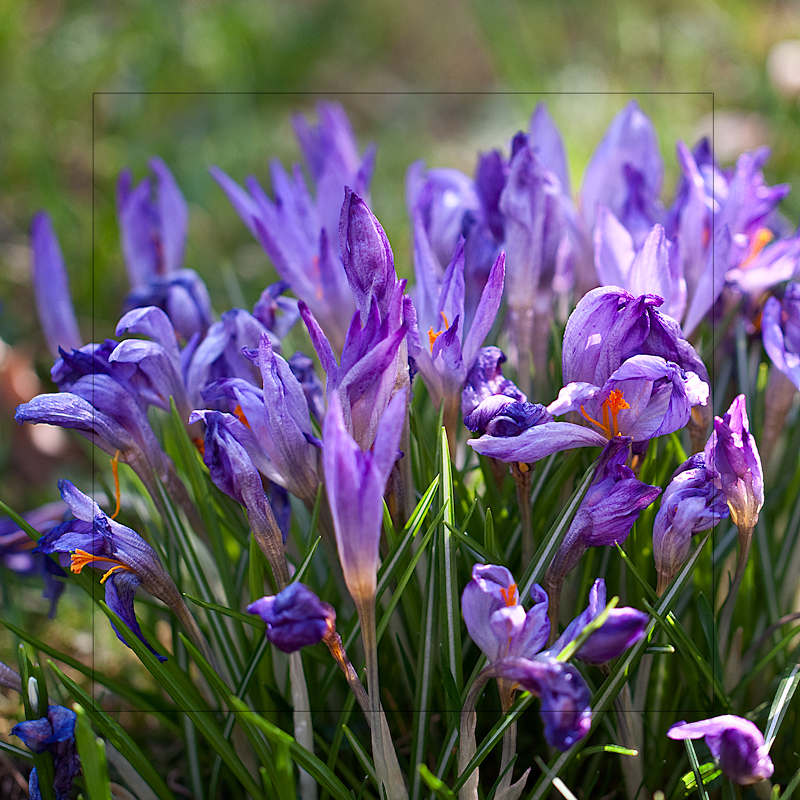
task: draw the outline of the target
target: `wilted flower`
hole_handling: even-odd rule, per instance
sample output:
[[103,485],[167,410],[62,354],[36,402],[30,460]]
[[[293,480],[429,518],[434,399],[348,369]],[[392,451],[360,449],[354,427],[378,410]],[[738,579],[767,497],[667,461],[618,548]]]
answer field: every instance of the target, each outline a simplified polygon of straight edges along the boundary
[[265,596],[247,606],[247,612],[259,615],[266,625],[266,636],[270,642],[284,652],[293,652],[305,646],[312,645],[320,641],[335,629],[336,612],[332,606],[320,600],[315,593],[300,583],[292,583],[274,596]]
[[774,771],[774,766],[769,756],[763,735],[754,723],[734,715],[723,715],[718,717],[692,723],[679,722],[673,725],[667,733],[668,738],[680,740],[704,738],[713,757],[718,760],[722,772],[732,780],[741,785],[749,785],[771,777]]

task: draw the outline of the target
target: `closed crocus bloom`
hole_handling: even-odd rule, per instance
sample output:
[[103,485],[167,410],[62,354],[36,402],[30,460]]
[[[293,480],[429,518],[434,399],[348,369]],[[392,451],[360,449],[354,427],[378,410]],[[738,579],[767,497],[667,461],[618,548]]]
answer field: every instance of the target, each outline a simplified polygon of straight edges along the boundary
[[527,613],[521,604],[517,587],[510,572],[503,566],[475,564],[472,571],[472,579],[467,585],[462,595],[462,611],[469,635],[491,662],[507,656],[519,656],[532,657],[542,649],[546,643],[549,631],[547,616],[547,595],[537,584],[531,587],[532,607]]
[[659,511],[656,516],[653,529],[653,549],[658,579],[657,593],[661,595],[688,557],[692,535],[714,527],[729,514],[726,499],[720,490],[715,486],[705,465],[705,454],[699,453],[689,459],[676,470],[663,494]]
[[[630,607],[615,608],[609,612],[608,617],[601,627],[594,631],[580,648],[574,657],[587,663],[599,665],[614,659],[643,638],[650,618],[647,614]],[[600,615],[606,608],[606,587],[603,579],[597,579],[591,587],[588,607],[571,622],[552,646],[548,649],[549,653],[556,655],[579,636],[585,627]]]
[[760,456],[754,438],[750,432],[744,394],[735,399],[723,417],[715,417],[714,428],[705,449],[705,463],[715,486],[722,491],[727,501],[733,522],[740,528],[753,528],[757,521],[764,499],[763,473]]
[[727,777],[741,785],[749,785],[767,779],[773,775],[774,767],[769,755],[763,735],[756,725],[750,721],[734,715],[725,715],[692,723],[679,722],[672,726],[667,733],[668,738],[679,740],[704,738],[713,757],[718,760],[720,768]]
[[[11,730],[11,734],[19,737],[33,753],[51,752],[53,756],[54,777],[53,790],[56,800],[68,800],[71,794],[73,780],[80,770],[80,763],[74,738],[76,719],[76,713],[62,706],[48,706],[46,716],[35,720],[26,720],[15,725]],[[34,767],[29,778],[29,793],[31,800],[41,800],[41,793],[37,771]]]
[[398,449],[406,411],[405,391],[400,391],[389,404],[379,423],[373,447],[364,453],[346,428],[339,396],[332,395],[323,426],[323,460],[325,483],[333,520],[339,557],[347,586],[357,605],[371,602],[375,595],[383,511],[383,497],[389,475],[398,455]]
[[274,645],[284,652],[293,652],[305,646],[316,644],[335,629],[336,613],[332,606],[320,600],[311,590],[301,583],[292,583],[274,596],[265,596],[247,606],[247,611],[260,617],[266,625],[266,637]]
[[663,181],[664,165],[659,149],[657,135],[653,124],[633,99],[613,119],[606,133],[592,155],[585,171],[581,191],[581,208],[589,229],[594,228],[599,206],[606,205],[632,234],[638,246],[654,223],[659,222],[663,212],[658,199]]

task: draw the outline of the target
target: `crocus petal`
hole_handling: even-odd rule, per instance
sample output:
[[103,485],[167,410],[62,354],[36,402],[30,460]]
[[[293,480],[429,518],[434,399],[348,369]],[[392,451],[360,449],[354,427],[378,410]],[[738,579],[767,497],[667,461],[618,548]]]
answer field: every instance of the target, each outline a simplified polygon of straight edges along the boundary
[[[135,593],[141,582],[137,575],[127,570],[113,572],[105,583],[105,601],[109,607],[161,662],[167,661],[166,657],[159,654],[149,643],[142,632],[134,611],[133,600]],[[120,641],[129,647],[128,643],[112,621],[112,626]]]
[[505,272],[505,253],[501,252],[495,261],[483,290],[470,328],[463,340],[462,352],[465,365],[469,369],[475,359],[479,349],[494,324],[503,295]]
[[81,348],[82,342],[71,299],[64,260],[49,217],[45,212],[39,212],[34,217],[31,227],[31,275],[39,320],[48,346],[54,357],[58,358],[60,348],[67,350]]
[[518,436],[507,438],[484,435],[477,439],[468,440],[468,444],[478,453],[508,462],[513,461],[531,463],[561,450],[592,446],[605,446],[608,440],[600,433],[590,428],[566,422],[547,422],[524,431]]

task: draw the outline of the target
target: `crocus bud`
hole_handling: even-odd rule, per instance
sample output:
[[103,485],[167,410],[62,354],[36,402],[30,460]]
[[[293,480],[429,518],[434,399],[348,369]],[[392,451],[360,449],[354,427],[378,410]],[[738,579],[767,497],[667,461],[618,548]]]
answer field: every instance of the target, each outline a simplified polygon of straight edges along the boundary
[[735,715],[725,715],[692,723],[679,722],[672,726],[667,733],[668,738],[679,740],[705,738],[705,742],[714,758],[718,760],[722,772],[733,781],[742,785],[749,785],[771,777],[774,771],[774,766],[769,756],[763,735],[754,723]]
[[292,583],[276,595],[263,597],[247,606],[248,612],[259,616],[267,626],[266,635],[270,642],[284,652],[293,652],[305,646],[315,644],[320,641],[331,631],[335,630],[336,612],[332,606],[318,598],[311,590],[301,583]]
[[714,484],[705,464],[705,455],[701,452],[691,457],[676,470],[663,495],[660,509],[655,519],[653,531],[653,548],[658,578],[658,595],[662,593],[688,557],[692,535],[713,528],[723,519],[728,517],[728,509],[725,497]]
[[754,437],[750,433],[745,401],[745,397],[742,393],[734,401],[724,416],[714,418],[714,430],[705,447],[705,465],[715,486],[723,492],[727,501],[733,522],[741,529],[752,529],[756,524],[764,499],[763,473],[761,461]]

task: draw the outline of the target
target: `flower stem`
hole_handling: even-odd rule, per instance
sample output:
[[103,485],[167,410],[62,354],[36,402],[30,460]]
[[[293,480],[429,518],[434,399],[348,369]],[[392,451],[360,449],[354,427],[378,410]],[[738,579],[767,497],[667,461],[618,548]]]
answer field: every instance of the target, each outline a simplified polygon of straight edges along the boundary
[[[305,679],[300,650],[290,654],[289,660],[291,689],[293,709],[293,726],[295,740],[308,751],[313,754],[314,750],[313,737],[313,730],[307,684]],[[300,796],[302,800],[316,800],[318,794],[316,782],[312,776],[303,769],[299,767]]]
[[725,652],[737,596],[747,563],[751,546],[754,527],[743,526],[739,525],[739,553],[735,575],[720,615],[719,629],[719,649],[721,653]]
[[368,718],[370,726],[375,767],[379,777],[385,788],[389,800],[406,800],[407,793],[386,723],[383,718],[383,712],[380,702],[375,605],[375,598],[357,600],[357,608],[361,625],[362,637],[365,654],[369,708]]

